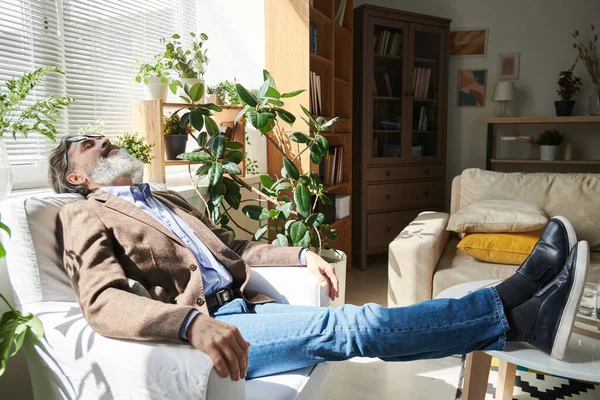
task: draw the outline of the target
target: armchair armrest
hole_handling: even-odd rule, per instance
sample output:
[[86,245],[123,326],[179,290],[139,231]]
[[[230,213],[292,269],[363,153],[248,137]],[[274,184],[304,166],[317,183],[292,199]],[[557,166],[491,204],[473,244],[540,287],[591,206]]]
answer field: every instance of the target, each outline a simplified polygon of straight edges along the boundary
[[314,275],[305,267],[253,267],[251,277],[247,286],[248,289],[258,291],[267,295],[279,303],[320,307],[329,306],[330,302],[328,295],[328,289],[320,287]]
[[388,307],[406,306],[430,299],[432,295],[432,279],[437,265],[449,239],[449,234],[446,230],[449,214],[438,212],[423,212],[403,230],[389,246],[388,275]]

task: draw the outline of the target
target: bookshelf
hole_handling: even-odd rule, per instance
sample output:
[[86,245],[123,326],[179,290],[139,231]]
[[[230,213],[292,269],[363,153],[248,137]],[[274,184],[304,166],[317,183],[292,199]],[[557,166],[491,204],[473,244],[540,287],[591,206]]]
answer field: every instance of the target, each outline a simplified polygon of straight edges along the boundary
[[389,244],[421,211],[443,209],[445,188],[445,159],[448,82],[448,41],[450,20],[364,4],[354,10],[355,29],[354,88],[354,143],[353,216],[353,230],[354,266],[365,270],[367,263],[367,255],[386,252]]
[[[286,99],[286,108],[297,116],[301,116],[300,103],[314,114],[329,119],[336,116],[340,119],[325,136],[330,144],[330,153],[337,153],[335,179],[327,184],[329,194],[336,196],[351,196],[352,178],[353,78],[353,0],[265,0],[266,69],[275,77],[278,88],[284,91],[305,88],[306,92],[294,98]],[[350,215],[331,223],[338,230],[339,238],[334,247],[345,252],[348,258],[346,267],[350,268],[352,257],[352,218]],[[267,142],[268,173],[280,175],[283,158],[271,144]],[[298,130],[307,131],[304,123],[299,117],[290,131]],[[320,167],[313,168],[313,172],[321,173],[324,179],[325,163]],[[309,165],[308,151],[301,164],[305,168]],[[315,105],[315,97],[319,99]],[[315,74],[317,83],[315,88]]]

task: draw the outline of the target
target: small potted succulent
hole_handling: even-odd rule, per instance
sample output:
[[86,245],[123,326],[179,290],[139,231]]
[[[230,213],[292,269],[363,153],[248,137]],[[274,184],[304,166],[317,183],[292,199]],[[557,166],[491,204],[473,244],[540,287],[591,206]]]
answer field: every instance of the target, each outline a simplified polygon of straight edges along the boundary
[[543,132],[540,136],[538,140],[538,144],[540,145],[540,156],[541,160],[547,160],[552,161],[557,159],[557,150],[559,146],[563,143],[564,137],[558,130],[554,129],[548,129]]
[[239,96],[237,92],[236,86],[238,83],[234,77],[233,82],[226,80],[221,82],[216,86],[221,89],[221,93],[219,95],[222,100],[224,105],[229,106],[236,106],[242,104],[242,100]]
[[161,55],[156,55],[153,63],[150,63],[139,60],[137,61],[138,71],[134,79],[135,82],[143,84],[145,97],[146,100],[161,100],[166,101],[168,93],[169,73]]
[[203,47],[206,40],[208,40],[208,36],[204,33],[197,34],[193,32],[190,32],[192,43],[191,49],[185,49],[180,41],[181,37],[179,34],[173,34],[169,39],[161,38],[159,41],[165,45],[165,50],[163,55],[167,68],[172,69],[178,74],[179,80],[171,80],[170,89],[174,94],[179,94],[179,96],[186,96],[185,91],[181,90],[186,84],[190,87],[201,82],[204,86],[204,81],[203,77],[209,60],[207,56],[207,49]]
[[577,63],[577,60],[569,70],[560,71],[558,83],[559,88],[557,92],[561,99],[560,101],[555,101],[556,116],[571,116],[576,101],[571,99],[579,94],[582,83],[581,79],[574,76],[573,72],[574,68]]
[[207,103],[212,103],[218,105],[223,105],[223,102],[221,97],[222,93],[222,88],[218,86],[206,86],[206,91],[208,95],[206,99]]
[[191,126],[188,124],[182,125],[179,115],[175,113],[168,117],[164,117],[165,149],[165,155],[167,160],[177,160],[177,156],[185,152],[188,136],[191,132]]

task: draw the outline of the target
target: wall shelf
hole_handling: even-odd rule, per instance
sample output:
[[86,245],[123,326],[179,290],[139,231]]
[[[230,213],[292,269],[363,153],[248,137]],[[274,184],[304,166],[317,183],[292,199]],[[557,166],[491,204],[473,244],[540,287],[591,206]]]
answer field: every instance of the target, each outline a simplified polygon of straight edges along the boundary
[[492,159],[489,161],[493,164],[545,164],[568,165],[600,165],[600,160],[547,160],[513,159]]
[[600,123],[600,116],[582,116],[560,117],[545,117],[497,117],[488,119],[488,124],[558,124],[581,123]]

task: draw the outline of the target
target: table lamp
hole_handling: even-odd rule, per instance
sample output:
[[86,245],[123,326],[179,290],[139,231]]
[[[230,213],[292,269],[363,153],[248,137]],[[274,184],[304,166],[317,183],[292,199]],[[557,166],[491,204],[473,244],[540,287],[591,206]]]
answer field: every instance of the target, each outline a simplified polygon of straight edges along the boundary
[[514,100],[515,94],[515,89],[514,82],[510,81],[500,81],[496,83],[495,89],[493,95],[493,101],[500,102],[501,106],[500,112],[498,117],[508,117],[510,116],[507,110],[507,103]]

